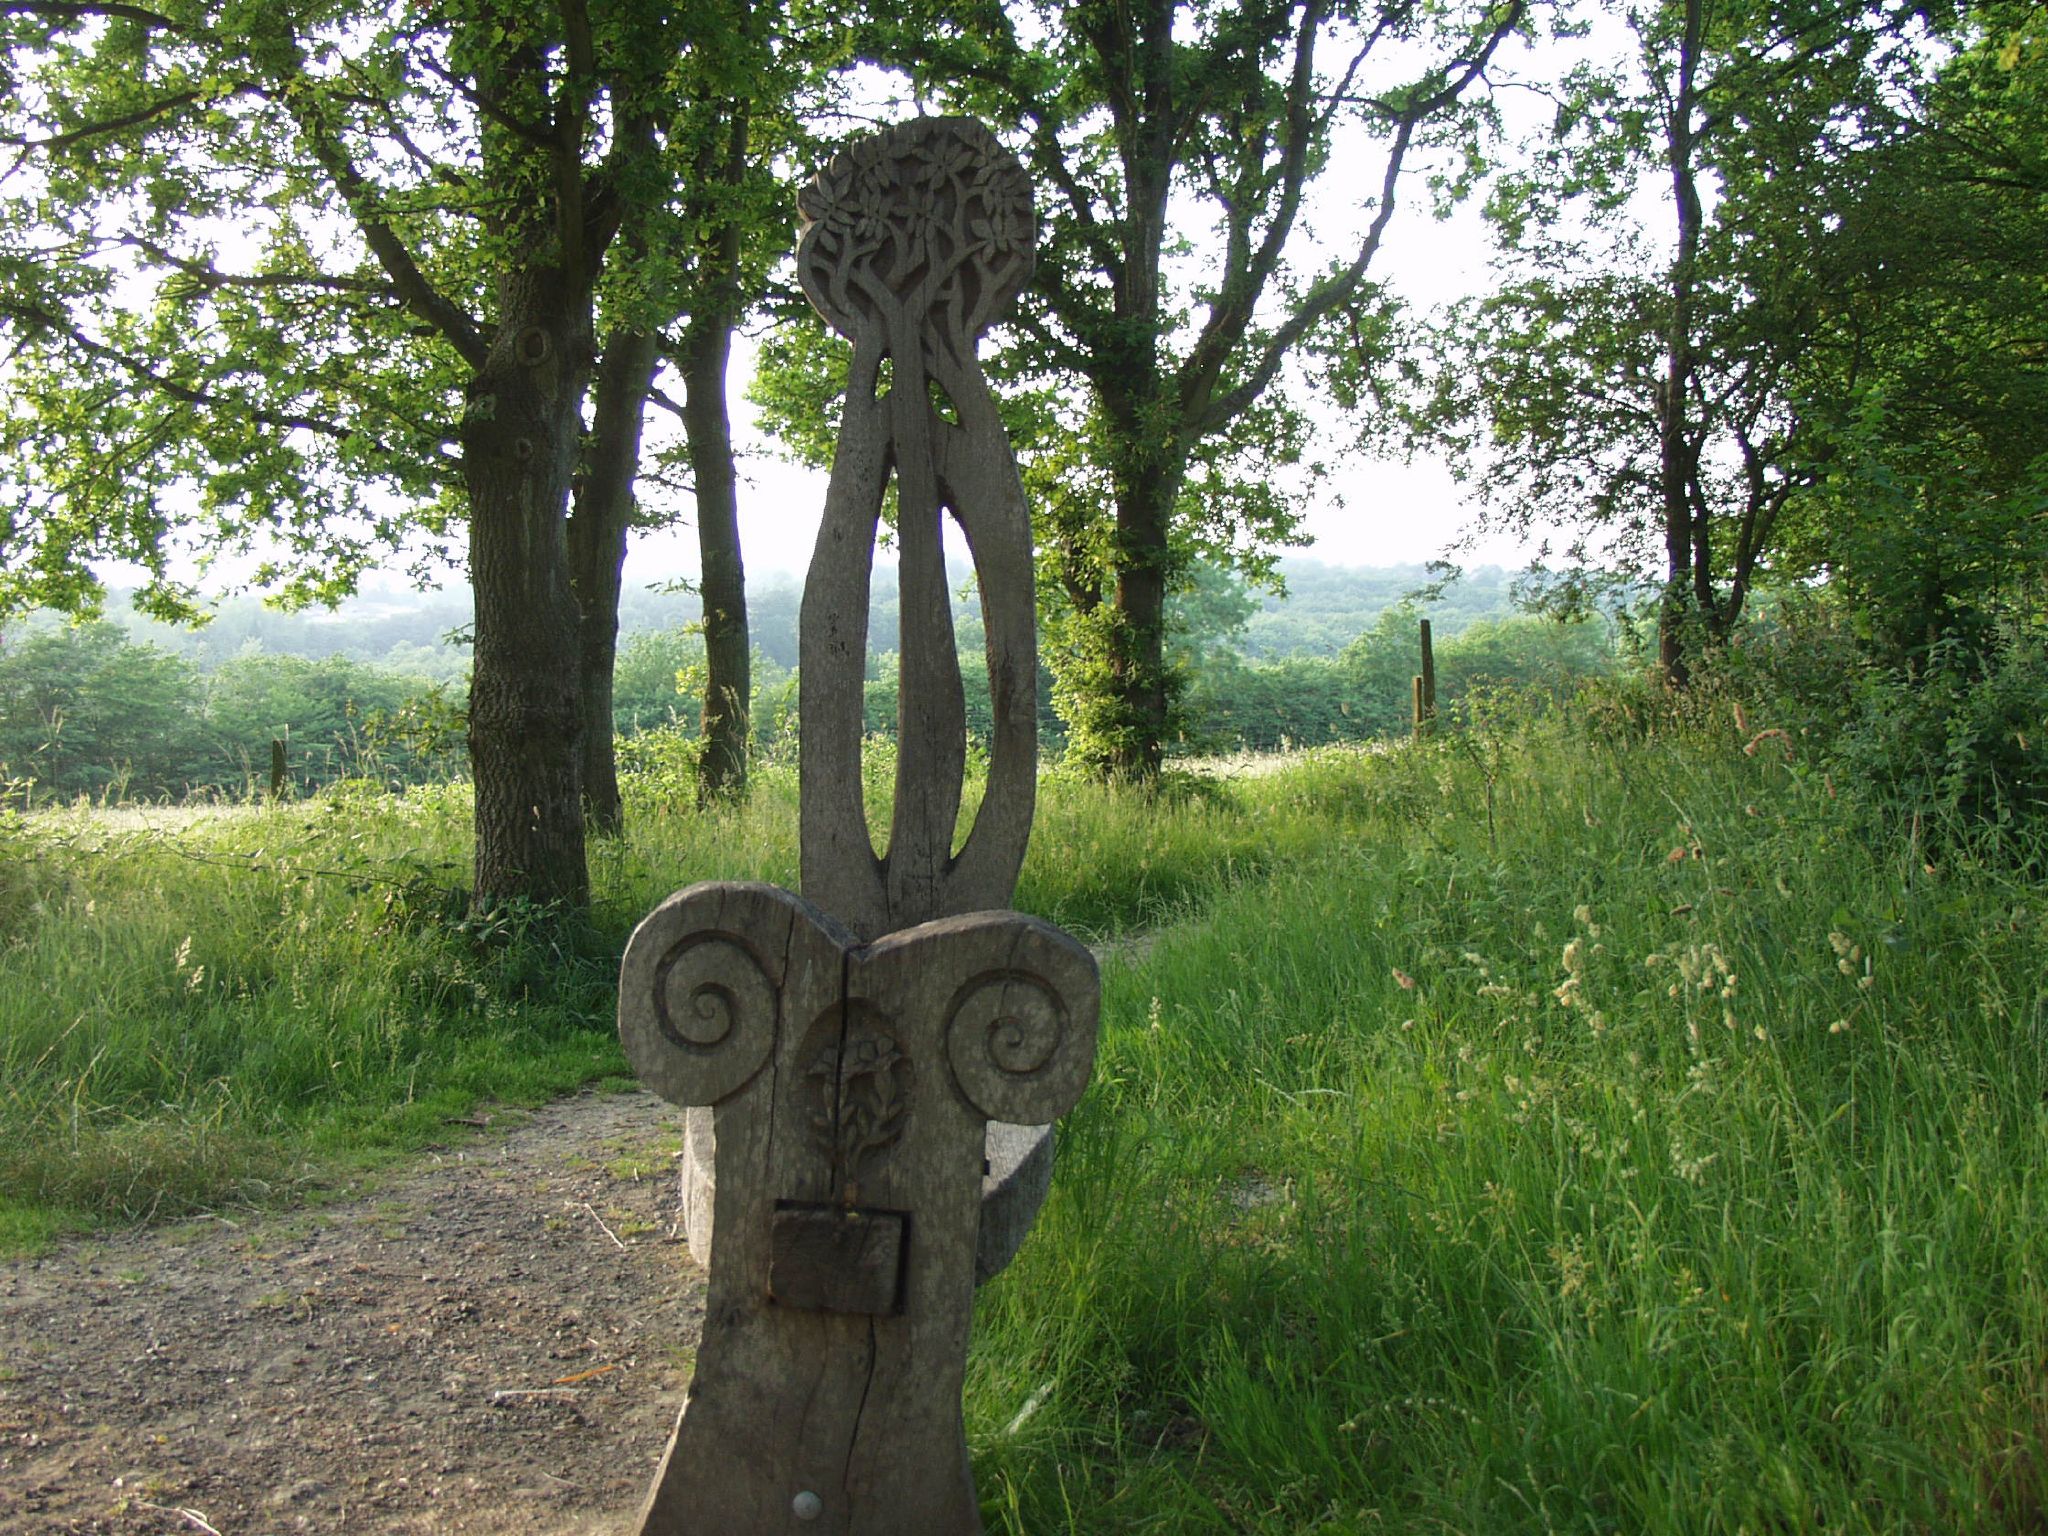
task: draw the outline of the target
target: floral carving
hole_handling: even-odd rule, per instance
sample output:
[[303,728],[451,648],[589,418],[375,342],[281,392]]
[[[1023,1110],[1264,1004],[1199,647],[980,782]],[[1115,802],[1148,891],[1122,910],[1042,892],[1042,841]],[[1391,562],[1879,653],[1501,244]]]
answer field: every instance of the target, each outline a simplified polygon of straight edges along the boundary
[[811,1088],[811,1126],[815,1147],[830,1160],[842,1199],[853,1204],[868,1163],[901,1141],[909,1111],[914,1068],[896,1038],[870,1013],[855,1010],[840,1033],[819,1047],[804,1075]]

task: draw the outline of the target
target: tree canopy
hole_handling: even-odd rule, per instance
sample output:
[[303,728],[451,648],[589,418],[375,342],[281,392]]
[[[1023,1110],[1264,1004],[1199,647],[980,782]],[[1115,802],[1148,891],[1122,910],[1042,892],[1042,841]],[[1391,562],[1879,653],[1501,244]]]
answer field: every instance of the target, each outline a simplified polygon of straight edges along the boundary
[[[1175,682],[1167,651],[1166,600],[1203,554],[1259,565],[1296,533],[1302,509],[1288,497],[1290,468],[1315,478],[1309,419],[1295,394],[1273,388],[1292,364],[1314,364],[1352,386],[1385,355],[1387,303],[1371,277],[1402,187],[1428,145],[1461,144],[1471,127],[1463,111],[1501,45],[1527,20],[1526,5],[1303,4],[1226,6],[1159,0],[1145,5],[940,6],[883,14],[862,30],[863,55],[906,76],[921,98],[979,116],[1015,135],[1037,186],[1041,251],[1034,281],[991,369],[1006,380],[1041,546],[1043,613],[1074,752],[1102,772],[1154,775],[1172,729]],[[813,333],[784,341],[784,360],[824,375]],[[782,395],[784,421],[816,411],[817,385]],[[1323,200],[1327,239],[1310,229],[1309,208]]]
[[2041,115],[2027,116],[2029,26],[2021,11],[1983,5],[1930,31],[1924,13],[1875,4],[1796,1],[1732,8],[1669,0],[1603,12],[1627,53],[1568,76],[1551,132],[1526,162],[1495,180],[1487,207],[1501,243],[1500,284],[1439,328],[1435,392],[1417,416],[1423,439],[1451,453],[1498,523],[1570,530],[1577,562],[1661,579],[1660,658],[1674,679],[1733,631],[1759,578],[1833,576],[1845,597],[1861,582],[1891,583],[1884,605],[1896,614],[1934,600],[1906,593],[1945,566],[1986,568],[1965,550],[1986,542],[2022,562],[2033,436],[2022,424],[2040,389],[2040,193]]
[[608,680],[625,527],[635,516],[642,419],[665,327],[688,305],[729,318],[747,218],[764,219],[734,82],[778,90],[761,7],[673,9],[615,0],[548,7],[372,5],[336,0],[257,8],[206,0],[147,6],[30,0],[7,9],[5,116],[20,153],[15,176],[34,189],[0,213],[0,312],[11,346],[8,522],[0,545],[0,602],[89,609],[96,600],[95,559],[131,559],[150,573],[141,604],[158,615],[191,614],[195,597],[172,576],[174,552],[271,547],[278,553],[256,578],[300,598],[331,598],[402,543],[465,541],[477,615],[469,725],[478,792],[477,901],[579,899],[585,887],[580,807],[586,740],[609,746],[605,700],[578,675],[578,652],[593,646]]

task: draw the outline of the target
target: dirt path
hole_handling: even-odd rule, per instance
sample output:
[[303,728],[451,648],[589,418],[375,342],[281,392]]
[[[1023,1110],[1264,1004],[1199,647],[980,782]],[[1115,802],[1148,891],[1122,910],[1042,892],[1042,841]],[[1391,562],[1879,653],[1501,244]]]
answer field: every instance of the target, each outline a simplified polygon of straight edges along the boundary
[[679,1406],[702,1316],[703,1276],[672,1229],[680,1114],[645,1094],[586,1094],[519,1115],[378,1183],[374,1193],[309,1212],[149,1229],[65,1244],[41,1259],[0,1264],[0,1533],[73,1533],[372,1536],[376,1533],[613,1533],[628,1529]]

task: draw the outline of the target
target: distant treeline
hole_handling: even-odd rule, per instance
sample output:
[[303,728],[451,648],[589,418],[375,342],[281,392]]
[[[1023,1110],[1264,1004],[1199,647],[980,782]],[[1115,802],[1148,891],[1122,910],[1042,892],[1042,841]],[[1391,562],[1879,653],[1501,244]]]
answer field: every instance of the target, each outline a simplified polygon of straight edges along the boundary
[[109,623],[17,629],[0,636],[0,780],[13,787],[4,799],[19,803],[32,780],[34,799],[161,799],[211,793],[239,796],[254,784],[269,785],[272,739],[286,740],[289,781],[299,791],[352,775],[421,780],[460,738],[422,730],[417,721],[440,697],[433,677],[347,658],[245,653],[207,671]]
[[[1419,627],[1412,609],[1391,610],[1334,656],[1296,655],[1261,664],[1226,649],[1194,661],[1184,702],[1185,744],[1196,751],[1267,750],[1387,737],[1413,727],[1413,679],[1420,665]],[[1522,614],[1471,621],[1434,645],[1437,708],[1444,713],[1479,688],[1551,688],[1561,692],[1579,680],[1611,671],[1616,657],[1609,626],[1598,620],[1570,623]]]
[[[282,614],[245,599],[228,603],[209,627],[190,632],[133,619],[73,626],[38,620],[0,634],[0,780],[13,786],[6,800],[151,799],[243,794],[269,784],[271,741],[285,740],[288,784],[299,793],[345,777],[404,784],[464,771],[465,599],[449,593],[362,599],[333,615]],[[1447,706],[1479,683],[1562,683],[1608,668],[1613,646],[1604,624],[1569,625],[1511,613],[1506,576],[1492,569],[1455,584],[1427,607],[1402,600],[1427,578],[1421,567],[1353,572],[1302,561],[1286,568],[1287,601],[1248,592],[1233,576],[1209,571],[1174,605],[1173,626],[1183,687],[1178,741],[1181,751],[1261,750],[1381,736],[1409,728],[1411,679],[1419,666],[1417,617],[1428,612],[1435,628],[1439,701]],[[631,596],[616,671],[613,719],[621,737],[694,737],[704,655],[685,595],[642,591]],[[770,584],[753,597],[756,738],[768,748],[794,740],[797,588]],[[879,579],[871,617],[867,725],[877,735],[893,734],[897,710],[895,584]],[[978,609],[965,583],[955,608],[970,731],[985,739],[992,726]],[[1052,752],[1064,743],[1049,669],[1040,667],[1041,739]]]
[[[252,651],[317,659],[344,657],[446,682],[466,675],[472,604],[468,590],[413,590],[394,586],[374,589],[331,610],[282,611],[248,595],[220,603],[207,625],[197,629],[155,622],[130,610],[125,592],[111,595],[107,614],[134,636],[207,671]],[[1197,570],[1195,591],[1175,601],[1180,609],[1224,607],[1234,646],[1247,660],[1264,661],[1299,655],[1334,658],[1388,612],[1428,588],[1420,613],[1431,618],[1440,637],[1449,638],[1474,621],[1505,616],[1513,610],[1512,574],[1496,566],[1474,568],[1436,590],[1427,566],[1346,567],[1297,556],[1279,562],[1280,591],[1249,591],[1238,578],[1210,567]],[[800,584],[784,574],[750,581],[747,597],[754,650],[786,671],[797,666]],[[695,625],[701,608],[696,595],[680,588],[634,586],[621,593],[619,626],[622,640],[644,632],[679,632]],[[892,568],[882,564],[876,573],[870,608],[870,649],[892,653],[897,647],[897,598]],[[964,594],[955,604],[956,624],[970,620],[975,604]],[[971,593],[971,573],[955,567],[952,585],[957,593]]]

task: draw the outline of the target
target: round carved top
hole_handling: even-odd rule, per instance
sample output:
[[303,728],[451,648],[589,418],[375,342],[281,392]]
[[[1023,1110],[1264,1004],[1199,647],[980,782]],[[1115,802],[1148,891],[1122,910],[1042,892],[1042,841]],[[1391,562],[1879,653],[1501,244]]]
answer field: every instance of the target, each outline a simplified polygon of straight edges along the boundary
[[851,338],[869,323],[930,322],[950,341],[966,350],[1029,280],[1035,257],[1035,227],[1029,178],[1023,167],[983,124],[965,117],[917,118],[860,141],[835,157],[797,200],[804,227],[798,250],[799,277],[808,296],[835,329]]

